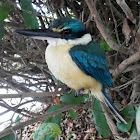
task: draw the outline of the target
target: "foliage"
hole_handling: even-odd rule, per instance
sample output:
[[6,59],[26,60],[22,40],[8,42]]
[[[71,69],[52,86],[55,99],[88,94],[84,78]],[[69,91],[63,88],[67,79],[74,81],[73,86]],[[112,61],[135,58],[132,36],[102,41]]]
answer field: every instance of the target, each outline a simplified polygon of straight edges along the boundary
[[[111,49],[107,42],[106,42],[103,38],[100,42],[101,47],[105,50],[108,51],[113,51],[112,47]],[[116,39],[112,36],[111,37],[112,41],[115,43],[116,43]]]
[[[125,118],[127,122],[127,124],[122,123],[124,122],[119,123],[117,122],[118,129],[122,131],[123,132],[128,132],[132,126],[133,119],[131,118]],[[132,116],[128,113],[135,110],[134,109],[133,106],[128,106],[124,108],[121,113],[122,113],[122,115],[127,117],[131,117]]]
[[21,6],[24,18],[25,21],[28,27],[34,29],[38,29],[39,27],[38,21],[36,16],[32,14],[30,14],[30,12],[34,12],[35,14],[35,11],[30,1],[31,0],[21,0]]
[[1,140],[18,140],[18,138],[16,138],[14,133],[7,135],[1,138],[0,139]]
[[0,18],[3,22],[8,16],[9,10],[11,9],[11,5],[7,4],[6,4],[1,7],[0,8]]
[[140,104],[137,110],[136,117],[136,125],[138,134],[140,137]]
[[[62,113],[58,114],[55,116],[47,118],[44,123],[48,123],[57,124],[58,126],[57,127],[61,126],[60,125],[61,119],[62,114],[60,114]],[[47,113],[52,112],[61,108],[63,106],[61,105],[55,105],[51,107],[47,110]],[[47,135],[46,135],[44,140],[54,140],[54,138],[50,137],[53,135],[49,134]],[[61,130],[56,133],[59,135],[60,135],[60,132]],[[59,127],[58,130],[60,129]],[[55,135],[54,134],[54,136],[55,136]]]
[[75,92],[71,92],[73,93],[65,94],[60,98],[60,101],[67,103],[81,103],[88,100],[89,96],[90,95],[86,94],[82,96],[76,97],[75,99]]
[[6,4],[1,7],[0,8],[0,41],[2,39],[4,35],[4,31],[3,22],[8,16],[8,13],[11,8],[11,5],[7,4]]
[[[33,119],[37,118],[39,114],[43,115],[47,109],[47,113],[55,111],[70,104],[77,106],[80,104],[85,104],[92,101],[88,93],[82,96],[75,97],[75,92],[73,91],[69,94],[70,89],[64,84],[55,78],[49,71],[45,61],[45,50],[47,45],[46,41],[34,40],[24,37],[15,33],[14,29],[24,29],[28,28],[33,29],[46,28],[54,18],[67,16],[68,17],[76,18],[82,21],[91,34],[94,41],[99,43],[107,53],[107,58],[109,63],[109,67],[114,83],[114,89],[111,91],[112,99],[116,104],[117,101],[117,107],[124,108],[121,112],[122,116],[124,116],[128,124],[121,123],[117,123],[117,127],[119,132],[120,137],[124,137],[126,139],[136,139],[139,133],[139,113],[140,107],[135,107],[140,104],[139,93],[140,81],[139,60],[140,58],[138,54],[140,46],[139,38],[140,34],[138,29],[140,28],[139,13],[139,5],[138,1],[125,1],[120,4],[121,0],[113,1],[99,1],[95,4],[98,14],[93,16],[87,5],[87,1],[81,0],[49,1],[45,2],[42,0],[38,1],[24,0],[8,1],[4,0],[0,0],[0,87],[4,96],[8,94],[11,98],[11,94],[15,93],[19,96],[20,100],[14,99],[16,95],[14,94],[10,100],[9,99],[1,98],[0,106],[5,108],[7,110],[0,112],[2,117],[0,126],[11,123],[11,126],[18,125],[25,121],[25,126],[27,120]],[[79,109],[79,107],[67,110],[68,112],[59,113],[46,119],[35,133],[35,139],[39,136],[40,133],[43,133],[43,139],[48,140],[53,140],[56,138],[50,136],[60,135],[61,130],[65,140],[69,134],[71,134],[78,139],[80,135],[82,140],[88,135],[90,140],[94,135],[98,139],[113,139],[112,129],[107,124],[106,118],[102,112],[102,109],[98,100],[94,100],[92,108],[92,113],[88,114],[86,109]],[[84,128],[83,127],[74,132],[75,123],[82,122],[83,125],[86,121],[80,119],[81,115],[85,119],[89,114],[90,118]],[[57,96],[41,96],[35,97],[33,93],[40,93],[63,91],[64,95],[55,94]],[[13,118],[3,117],[3,114],[13,111],[14,115],[19,114],[14,123]],[[11,140],[15,139],[15,135],[12,133],[0,139],[1,140],[11,139]],[[31,98],[27,99],[23,98],[25,93],[29,93]],[[68,117],[66,125],[62,122]],[[95,127],[96,131],[90,131]],[[64,128],[68,132],[64,133]],[[71,125],[73,128],[69,129]],[[105,31],[107,36],[104,35]],[[10,119],[5,121],[6,118]],[[102,24],[103,26],[101,31]]]
[[132,140],[137,138],[138,134],[137,131],[136,124],[134,124],[133,130],[129,138],[129,139],[133,139]]
[[93,114],[95,125],[96,128],[99,133],[106,138],[107,137],[108,137],[110,133],[110,129],[108,125],[105,117],[102,111],[101,104],[100,106],[100,101],[96,99],[95,99],[93,103]]
[[61,131],[58,125],[54,123],[44,123],[40,126],[39,126],[38,130],[35,132],[34,136],[34,140],[44,140],[45,139],[45,135],[50,134],[48,133],[52,133],[50,137],[54,137],[61,134]]
[[72,119],[76,119],[74,120],[78,119],[78,116],[76,112],[72,109],[71,109],[68,111]]

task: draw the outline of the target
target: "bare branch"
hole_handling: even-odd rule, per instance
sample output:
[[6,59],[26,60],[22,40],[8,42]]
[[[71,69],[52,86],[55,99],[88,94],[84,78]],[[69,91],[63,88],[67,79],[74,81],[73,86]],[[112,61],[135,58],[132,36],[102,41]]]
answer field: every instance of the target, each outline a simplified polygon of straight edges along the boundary
[[109,115],[104,106],[102,102],[101,104],[102,108],[105,116],[108,124],[114,136],[115,135],[119,135],[117,128],[112,119]]
[[64,92],[62,91],[57,91],[55,92],[39,92],[41,93],[37,92],[39,93],[35,92],[30,92],[28,93],[29,92],[25,93],[20,94],[22,93],[18,94],[0,94],[0,99],[7,98],[20,98],[33,97],[31,98],[36,97],[40,97],[41,98],[50,96],[54,96],[58,94],[62,94]]
[[134,18],[130,8],[128,6],[125,1],[126,0],[116,0],[119,6],[121,7],[125,14],[128,19],[130,19],[133,23],[137,22],[134,20]]
[[95,5],[92,0],[84,0],[86,1],[91,13],[91,14],[94,18],[95,24],[96,22],[97,27],[104,38],[111,48],[117,51],[121,52],[125,54],[129,54],[129,50],[126,48],[120,48],[118,44],[114,43],[111,39],[109,35],[105,29],[104,25],[101,23],[103,23],[96,9]]
[[128,58],[123,61],[117,68],[113,73],[112,75],[115,77],[117,77],[121,72],[127,68],[127,66],[133,63],[138,61],[140,58],[140,53],[138,50],[138,52],[134,54]]
[[39,121],[44,121],[46,118],[57,115],[58,114],[66,111],[73,108],[78,109],[78,108],[82,108],[86,106],[86,103],[85,105],[81,104],[69,104],[71,105],[66,105],[66,106],[60,109],[53,112],[48,113],[43,115],[38,116],[38,117],[27,121],[11,127],[6,129],[1,132],[0,133],[0,138],[5,136],[11,133],[13,133],[13,131],[15,131],[19,129],[21,129],[28,125],[32,124]]

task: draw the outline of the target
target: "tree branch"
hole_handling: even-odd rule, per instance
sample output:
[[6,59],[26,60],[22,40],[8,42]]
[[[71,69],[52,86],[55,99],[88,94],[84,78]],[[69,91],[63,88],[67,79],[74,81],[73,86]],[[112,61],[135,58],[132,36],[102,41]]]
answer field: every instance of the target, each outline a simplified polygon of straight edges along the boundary
[[126,48],[120,48],[118,44],[113,42],[111,39],[104,26],[102,23],[103,23],[99,15],[99,14],[96,9],[95,5],[92,0],[85,0],[90,10],[91,14],[94,18],[95,24],[96,22],[97,27],[107,43],[108,43],[110,47],[114,50],[121,52],[125,54],[129,54],[129,50]]
[[[139,20],[138,29],[136,35],[135,40],[138,46],[138,51],[134,54],[128,58],[123,61],[117,68],[114,72],[113,75],[115,77],[119,75],[123,70],[125,70],[126,67],[131,64],[139,60],[140,60],[140,22]],[[133,21],[134,21],[133,15],[132,15],[131,11],[127,5],[124,0],[122,1],[124,2],[119,4],[122,4],[120,5],[122,9],[123,8],[125,5],[125,7],[124,11],[127,17],[128,18]],[[116,0],[119,1],[121,0]],[[123,7],[122,6],[123,3]]]
[[134,19],[133,15],[130,8],[128,6],[125,1],[126,0],[116,0],[117,3],[121,8],[124,12],[127,18],[133,22],[134,24],[136,21]]
[[110,128],[112,133],[114,134],[112,135],[120,135],[118,133],[117,126],[116,126],[111,118],[105,108],[102,102],[101,104],[102,108],[105,116],[108,124]]
[[32,98],[35,97],[41,97],[39,98],[43,97],[54,96],[58,94],[61,94],[65,91],[58,91],[54,92],[37,92],[39,93],[35,92],[28,92],[30,93],[26,92],[21,94],[0,94],[0,99],[5,98],[19,98],[32,97]]
[[112,73],[113,77],[117,77],[122,71],[126,69],[127,66],[139,60],[140,58],[140,51],[137,52],[128,58],[123,61],[117,68],[113,73],[113,75]]
[[0,138],[5,136],[11,133],[13,133],[13,131],[15,131],[19,129],[21,129],[28,125],[32,124],[39,121],[43,121],[48,117],[49,117],[59,114],[57,113],[61,113],[73,108],[78,109],[78,108],[82,108],[85,107],[83,108],[87,107],[87,104],[69,104],[71,105],[66,105],[66,106],[60,109],[43,115],[41,115],[35,118],[19,124],[6,129],[1,132],[0,133]]

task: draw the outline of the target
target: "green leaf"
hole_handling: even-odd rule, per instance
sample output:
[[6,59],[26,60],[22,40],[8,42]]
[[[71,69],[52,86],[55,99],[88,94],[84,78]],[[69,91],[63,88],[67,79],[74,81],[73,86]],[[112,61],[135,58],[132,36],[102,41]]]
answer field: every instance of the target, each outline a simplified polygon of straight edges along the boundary
[[45,136],[44,140],[55,140],[55,137],[51,137],[52,135],[53,134],[49,134]]
[[129,115],[133,117],[136,117],[136,110],[132,111],[129,111]]
[[7,4],[1,7],[0,8],[0,18],[3,22],[5,18],[6,19],[8,17],[8,13],[11,7],[9,4]]
[[24,18],[25,21],[28,27],[34,29],[39,29],[39,25],[36,15],[32,14],[30,14],[30,12],[34,12],[35,14],[35,11],[30,1],[31,0],[21,0],[20,2],[23,14]]
[[[113,51],[112,47],[111,49],[107,42],[103,39],[100,41],[100,45],[104,50],[109,51]],[[116,39],[112,36],[110,37],[113,42],[116,43],[117,43]],[[107,30],[109,30],[108,28]]]
[[137,131],[136,124],[134,124],[133,130],[129,138],[131,140],[132,140],[135,139],[133,140],[137,139],[138,133],[137,135]]
[[68,111],[72,119],[76,119],[74,120],[78,119],[78,116],[76,112],[72,109],[71,109]]
[[128,132],[130,129],[132,125],[133,120],[128,118],[125,118],[125,119],[127,123],[127,124],[122,123],[124,122],[118,123],[117,121],[117,126],[120,131],[124,132]]
[[[45,120],[45,123],[55,123],[59,125],[60,125],[62,113],[58,114],[55,116],[50,117]],[[47,110],[47,113],[52,112],[61,108],[62,107],[64,106],[61,105],[55,105],[51,107]],[[49,135],[46,135],[44,140],[53,140],[56,138],[52,137],[54,138],[50,137],[51,135],[52,134],[47,134]]]
[[84,102],[89,99],[89,95],[87,94],[82,95],[84,96],[75,97],[75,92],[73,92],[69,94],[63,94],[65,95],[61,96],[60,101],[67,103],[80,103]]
[[136,125],[138,133],[139,136],[140,134],[140,104],[138,108],[137,107],[136,120]]
[[20,124],[21,123],[20,120],[19,114],[16,118],[16,124]]
[[[125,119],[127,122],[127,124],[126,124],[122,122],[121,123],[117,122],[117,126],[119,130],[123,132],[127,132],[131,129],[133,120],[132,118],[125,118]],[[130,112],[134,111],[134,109],[132,105],[128,105],[130,106],[127,106],[123,109],[121,113],[123,115],[121,116],[127,117],[131,117]]]
[[116,43],[117,43],[116,39],[112,36],[110,37],[113,42]]
[[18,138],[15,139],[15,137],[14,133],[12,133],[8,135],[1,138],[0,139],[1,140],[18,140]]
[[33,140],[44,140],[46,135],[50,133],[51,133],[51,136],[49,137],[54,137],[60,135],[61,134],[61,130],[59,126],[57,125],[59,124],[51,123],[44,123],[40,126],[39,126],[38,130],[35,132]]
[[121,112],[122,115],[128,117],[126,116],[130,116],[130,114],[133,110],[134,112],[134,107],[131,105],[129,105],[125,107]]
[[1,18],[0,19],[0,41],[1,41],[4,35],[4,30]]
[[109,51],[113,51],[112,47],[111,49],[107,42],[106,42],[104,39],[100,41],[100,45],[104,50]]
[[[59,125],[60,125],[61,118],[61,114],[62,113],[58,114],[55,116],[50,117],[45,120],[45,123],[49,122],[56,123]],[[63,107],[62,105],[55,105],[51,107],[47,110],[47,113],[49,113],[59,109]]]
[[59,104],[57,105],[51,106],[47,111],[47,113],[49,113],[57,110],[63,107],[64,106]]
[[59,85],[64,85],[61,81],[57,80],[54,75],[52,75],[52,79],[56,82],[58,82]]
[[94,121],[96,129],[102,136],[106,138],[107,137],[108,137],[110,133],[110,129],[108,125],[105,117],[103,113],[104,112],[99,112],[102,111],[101,104],[100,106],[100,101],[96,99],[95,99],[93,103],[93,113]]

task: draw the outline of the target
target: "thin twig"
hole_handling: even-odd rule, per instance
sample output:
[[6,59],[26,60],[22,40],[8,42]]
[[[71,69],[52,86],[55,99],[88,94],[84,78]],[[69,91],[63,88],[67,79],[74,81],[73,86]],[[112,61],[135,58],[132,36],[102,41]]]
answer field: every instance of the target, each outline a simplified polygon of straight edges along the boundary
[[111,11],[114,23],[115,27],[115,33],[117,40],[117,41],[119,45],[120,47],[121,45],[119,38],[117,27],[118,27],[117,24],[117,23],[114,13],[112,9],[112,4],[110,0],[109,0],[109,4]]
[[[23,11],[28,13],[29,14],[30,14],[43,17],[52,19],[52,17],[49,17],[45,15],[41,15],[41,14],[30,11],[28,11],[20,7],[22,10]],[[20,8],[16,5],[18,4],[14,4],[11,0],[8,0],[10,4],[11,3],[15,8],[19,9]]]
[[125,54],[129,54],[129,52],[127,48],[120,48],[118,44],[113,42],[109,36],[109,35],[106,30],[103,24],[101,23],[103,23],[96,9],[96,7],[92,0],[85,0],[89,8],[91,13],[94,18],[95,24],[96,22],[97,27],[104,38],[109,45],[113,50],[119,51]]
[[43,115],[41,115],[35,118],[22,123],[16,125],[6,129],[1,132],[0,133],[0,138],[5,136],[13,132],[14,131],[19,130],[17,129],[21,129],[28,125],[32,124],[39,121],[44,121],[46,118],[57,115],[58,114],[66,111],[73,108],[77,109],[80,108],[87,106],[87,104],[72,104],[68,105],[64,106],[66,107],[60,108],[60,109]]
[[115,77],[117,77],[122,71],[126,69],[127,66],[139,60],[140,60],[140,51],[137,52],[128,58],[123,61],[117,68],[113,73],[112,75]]

